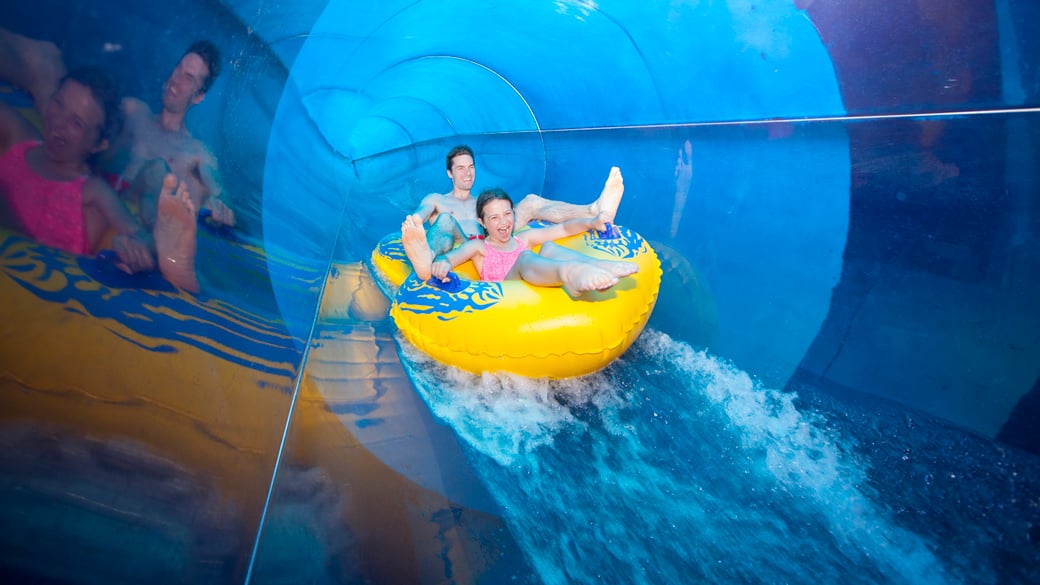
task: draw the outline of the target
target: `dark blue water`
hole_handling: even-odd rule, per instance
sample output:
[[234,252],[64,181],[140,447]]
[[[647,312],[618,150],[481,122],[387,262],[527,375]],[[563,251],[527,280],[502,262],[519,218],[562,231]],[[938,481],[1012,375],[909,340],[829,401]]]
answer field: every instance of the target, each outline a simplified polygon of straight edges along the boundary
[[1040,550],[1036,542],[1040,472],[1037,460],[957,429],[872,400],[840,399],[803,390],[796,393],[767,388],[727,362],[654,331],[647,331],[626,356],[600,373],[580,380],[549,382],[488,375],[478,378],[432,363],[401,343],[415,385],[434,413],[449,424],[466,443],[473,464],[504,511],[505,520],[544,583],[813,583],[1027,583],[1040,578]]

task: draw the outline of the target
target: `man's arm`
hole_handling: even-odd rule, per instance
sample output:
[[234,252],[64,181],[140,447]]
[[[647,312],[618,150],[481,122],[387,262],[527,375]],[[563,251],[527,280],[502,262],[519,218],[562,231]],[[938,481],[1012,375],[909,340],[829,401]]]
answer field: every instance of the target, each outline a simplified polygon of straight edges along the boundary
[[231,226],[235,226],[235,215],[232,209],[221,199],[223,188],[216,157],[212,154],[203,142],[195,139],[196,143],[196,152],[193,166],[191,172],[202,188],[202,198],[199,206],[211,210],[211,219],[219,224]]
[[223,192],[222,185],[215,157],[207,152],[200,159],[196,169],[196,173],[205,193],[204,206],[211,210],[213,220],[222,225],[235,226],[235,216],[233,210],[220,198]]
[[438,197],[443,197],[443,195],[435,193],[432,193],[423,198],[416,210],[411,215],[418,215],[424,223],[431,221],[438,210],[438,207],[436,202]]

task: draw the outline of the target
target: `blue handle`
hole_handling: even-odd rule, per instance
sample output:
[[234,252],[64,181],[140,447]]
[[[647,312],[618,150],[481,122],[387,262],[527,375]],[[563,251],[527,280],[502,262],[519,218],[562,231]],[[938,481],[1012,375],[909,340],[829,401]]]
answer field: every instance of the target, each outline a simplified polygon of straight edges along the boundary
[[456,293],[464,289],[466,286],[455,272],[449,272],[447,276],[448,280],[447,282],[442,281],[436,277],[432,277],[426,281],[426,284],[452,294]]
[[621,237],[621,235],[614,224],[608,222],[605,225],[605,229],[601,231],[600,230],[596,230],[597,237],[601,239],[617,239]]

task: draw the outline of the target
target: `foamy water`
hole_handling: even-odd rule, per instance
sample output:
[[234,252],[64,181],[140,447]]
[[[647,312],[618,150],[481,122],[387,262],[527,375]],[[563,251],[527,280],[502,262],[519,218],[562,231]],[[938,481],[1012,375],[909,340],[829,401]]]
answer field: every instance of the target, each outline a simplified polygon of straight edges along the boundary
[[[885,501],[868,487],[866,464],[857,457],[855,443],[831,430],[824,416],[795,408],[795,394],[764,388],[731,364],[658,333],[648,330],[627,355],[602,373],[579,379],[549,382],[497,375],[472,376],[431,362],[402,342],[405,361],[417,388],[435,415],[450,424],[471,450],[473,464],[504,511],[506,522],[545,583],[825,582],[864,583],[891,582],[942,583],[955,581],[932,552],[936,544],[894,524]],[[983,567],[974,578],[993,579]]]

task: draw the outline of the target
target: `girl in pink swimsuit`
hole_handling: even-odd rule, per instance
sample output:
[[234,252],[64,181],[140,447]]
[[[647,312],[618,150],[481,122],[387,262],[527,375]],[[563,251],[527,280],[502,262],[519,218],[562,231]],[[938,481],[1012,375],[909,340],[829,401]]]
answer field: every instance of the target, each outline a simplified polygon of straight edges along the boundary
[[0,156],[0,193],[6,197],[8,206],[15,220],[30,237],[46,245],[62,249],[77,254],[86,255],[92,251],[85,224],[83,209],[83,186],[88,176],[83,175],[70,181],[55,181],[37,175],[28,165],[25,156],[28,149],[38,147],[42,142],[29,140],[15,145]]
[[479,272],[482,281],[497,282],[506,279],[522,252],[529,249],[524,240],[517,238],[511,234],[508,245],[514,246],[514,250],[504,251],[486,239],[484,240],[483,261]]
[[[592,229],[603,230],[607,227],[601,216],[575,220],[526,230],[514,235],[514,213],[512,200],[503,190],[496,188],[483,191],[475,202],[478,220],[485,234],[484,240],[470,240],[452,251],[434,258],[431,267],[432,276],[446,281],[449,270],[468,260],[472,260],[483,281],[522,280],[534,285],[551,287],[562,286],[571,294],[578,295],[591,290],[603,290],[616,284],[620,278],[635,273],[637,265],[630,262],[599,260],[555,244],[551,241]],[[531,247],[542,245],[539,253],[532,252]]]
[[111,81],[97,68],[82,68],[71,71],[61,79],[40,112],[44,130],[42,134],[17,111],[0,102],[0,210],[12,226],[44,244],[78,254],[90,254],[109,230],[113,233],[111,244],[118,256],[121,267],[128,271],[147,271],[155,266],[153,238],[129,212],[111,189],[98,178],[90,175],[89,157],[105,148],[118,129],[119,98]]

